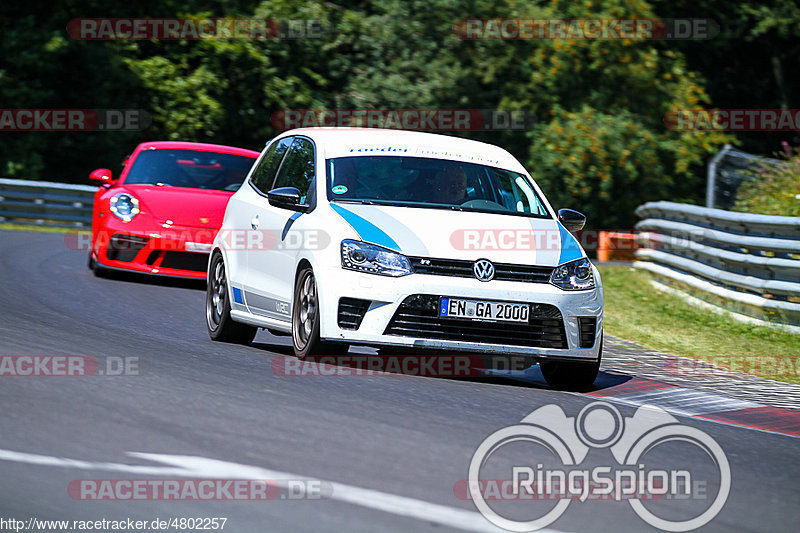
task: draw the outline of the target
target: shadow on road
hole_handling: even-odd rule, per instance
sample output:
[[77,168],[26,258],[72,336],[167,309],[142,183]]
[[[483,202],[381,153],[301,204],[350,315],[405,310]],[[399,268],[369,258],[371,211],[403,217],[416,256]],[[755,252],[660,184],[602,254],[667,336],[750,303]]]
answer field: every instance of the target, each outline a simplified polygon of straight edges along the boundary
[[[302,361],[294,357],[290,338],[278,337],[268,334],[268,338],[252,344],[256,348],[277,355],[271,362],[273,371],[285,375],[295,375],[337,377],[358,375],[367,376],[379,376],[383,374],[394,374],[415,377],[425,377],[541,389],[552,389],[545,380],[538,364],[512,370],[486,369],[480,355],[454,352],[378,350],[364,347],[354,347],[347,351],[309,357]],[[630,380],[632,376],[615,372],[601,371],[592,387],[578,392],[589,393],[618,386]]]
[[97,278],[130,283],[135,283],[156,286],[164,286],[194,290],[206,290],[206,283],[205,279],[177,278],[139,273],[104,269],[99,269],[97,272]]

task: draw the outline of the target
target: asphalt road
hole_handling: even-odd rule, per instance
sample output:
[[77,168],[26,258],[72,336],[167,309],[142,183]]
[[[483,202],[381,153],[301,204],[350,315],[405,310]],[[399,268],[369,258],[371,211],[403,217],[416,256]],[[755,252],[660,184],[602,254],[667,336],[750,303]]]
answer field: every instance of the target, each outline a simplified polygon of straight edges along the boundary
[[[134,375],[76,377],[0,376],[0,519],[98,520],[227,517],[224,531],[451,531],[492,529],[470,501],[454,494],[454,485],[467,477],[470,460],[478,445],[496,430],[515,424],[538,408],[554,403],[572,418],[597,397],[548,389],[541,380],[457,379],[386,376],[289,377],[276,374],[270,364],[289,353],[289,340],[261,332],[250,347],[211,343],[204,325],[204,292],[198,284],[97,278],[86,267],[86,252],[68,249],[61,234],[2,231],[0,235],[0,356],[83,355],[105,362],[109,357],[138,358]],[[800,515],[800,441],[792,437],[674,415],[683,426],[702,430],[717,442],[729,460],[732,482],[726,504],[702,531],[797,531]],[[84,501],[67,490],[75,479],[188,479],[280,479],[284,497],[288,480],[320,480],[324,498],[277,498],[267,501]],[[648,508],[676,520],[690,518],[710,502],[719,485],[716,467],[709,457],[669,443],[648,452],[648,464],[690,470],[695,479],[705,479],[710,500],[651,501]],[[575,502],[548,528],[561,531],[639,532],[658,530],[639,518],[627,502]],[[590,452],[582,466],[616,465],[606,448]],[[532,465],[553,462],[545,449],[527,446],[525,460]],[[530,518],[535,509],[519,502],[504,502],[510,513]],[[512,458],[510,452],[494,465],[500,473]],[[613,386],[623,380],[606,375],[597,383]],[[545,412],[536,419],[545,427],[554,423]],[[635,407],[618,405],[623,416],[632,416]]]

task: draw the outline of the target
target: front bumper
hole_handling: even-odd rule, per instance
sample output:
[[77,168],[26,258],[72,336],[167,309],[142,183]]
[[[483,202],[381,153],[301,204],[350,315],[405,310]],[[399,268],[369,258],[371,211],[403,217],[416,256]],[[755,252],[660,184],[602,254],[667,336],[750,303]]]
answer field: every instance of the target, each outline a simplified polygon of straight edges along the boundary
[[92,254],[101,268],[120,269],[137,272],[164,276],[202,279],[206,278],[208,258],[212,243],[217,231],[212,229],[175,226],[151,230],[144,227],[128,226],[118,223],[105,227],[93,236]]
[[[494,280],[486,283],[474,279],[421,274],[413,274],[398,278],[358,273],[337,267],[328,267],[316,272],[319,291],[321,319],[321,337],[326,340],[361,345],[443,350],[486,354],[526,356],[537,359],[597,361],[599,356],[603,313],[603,298],[599,275],[595,269],[596,288],[588,291],[565,291],[546,283],[530,283]],[[421,294],[461,298],[523,302],[553,306],[560,311],[565,341],[561,348],[517,344],[511,339],[501,343],[466,341],[457,333],[448,338],[424,338],[385,333],[402,302],[408,297]],[[357,329],[340,328],[337,318],[340,298],[354,298],[370,301],[369,305]],[[595,318],[594,342],[588,347],[585,338],[581,348],[579,318]]]

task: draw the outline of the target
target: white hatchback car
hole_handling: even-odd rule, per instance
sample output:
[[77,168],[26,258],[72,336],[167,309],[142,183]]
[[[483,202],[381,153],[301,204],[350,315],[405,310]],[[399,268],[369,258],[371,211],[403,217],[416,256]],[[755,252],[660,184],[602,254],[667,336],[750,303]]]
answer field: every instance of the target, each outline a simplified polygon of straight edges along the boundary
[[583,228],[585,216],[563,208],[556,215],[532,177],[512,155],[498,147],[470,140],[419,132],[358,128],[304,128],[286,132],[270,141],[249,173],[245,183],[231,198],[209,259],[206,316],[211,339],[249,344],[259,327],[291,336],[297,357],[347,350],[349,345],[428,350],[523,357],[539,364],[546,381],[557,386],[589,386],[597,376],[602,350],[603,293],[599,274],[571,232]]

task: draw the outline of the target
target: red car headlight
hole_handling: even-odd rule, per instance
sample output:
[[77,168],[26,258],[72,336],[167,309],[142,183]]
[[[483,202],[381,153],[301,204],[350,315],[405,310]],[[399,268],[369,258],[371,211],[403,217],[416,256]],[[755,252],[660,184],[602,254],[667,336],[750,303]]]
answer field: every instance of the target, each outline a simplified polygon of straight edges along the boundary
[[130,221],[140,212],[139,205],[139,200],[131,194],[123,192],[115,195],[110,199],[110,211],[118,218],[126,222]]

